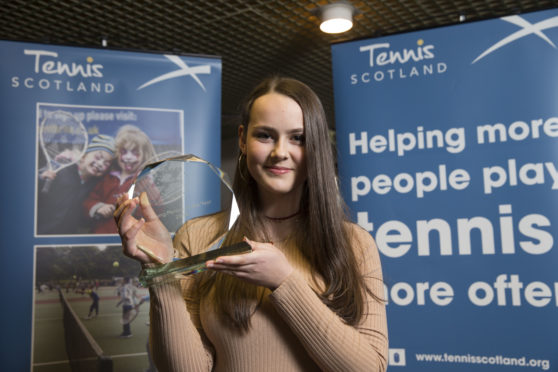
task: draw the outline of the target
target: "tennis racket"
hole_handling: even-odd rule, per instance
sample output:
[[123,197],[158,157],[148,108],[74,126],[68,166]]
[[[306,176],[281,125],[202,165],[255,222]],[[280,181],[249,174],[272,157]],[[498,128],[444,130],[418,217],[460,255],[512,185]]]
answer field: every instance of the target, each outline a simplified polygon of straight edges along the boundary
[[[87,131],[84,126],[75,116],[68,112],[57,110],[57,111],[46,113],[40,125],[39,134],[40,145],[46,159],[46,163],[48,170],[56,172],[78,162],[85,152],[87,147],[88,139]],[[42,189],[44,193],[48,192],[53,179],[47,178]]]

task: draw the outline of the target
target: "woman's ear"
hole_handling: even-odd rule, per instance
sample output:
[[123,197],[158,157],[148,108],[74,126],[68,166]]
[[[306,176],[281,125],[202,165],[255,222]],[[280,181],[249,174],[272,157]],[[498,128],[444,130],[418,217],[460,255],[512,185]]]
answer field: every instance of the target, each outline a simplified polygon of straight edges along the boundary
[[240,151],[244,154],[246,153],[246,136],[245,129],[244,125],[240,125],[238,129],[239,147]]

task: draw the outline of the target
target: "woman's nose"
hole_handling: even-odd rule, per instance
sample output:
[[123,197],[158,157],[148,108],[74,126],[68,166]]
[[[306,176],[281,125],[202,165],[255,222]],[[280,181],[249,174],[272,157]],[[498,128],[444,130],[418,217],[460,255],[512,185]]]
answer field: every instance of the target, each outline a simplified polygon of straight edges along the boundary
[[272,152],[272,156],[276,157],[277,158],[284,158],[287,156],[287,152],[286,147],[284,141],[280,139],[275,142],[275,145]]

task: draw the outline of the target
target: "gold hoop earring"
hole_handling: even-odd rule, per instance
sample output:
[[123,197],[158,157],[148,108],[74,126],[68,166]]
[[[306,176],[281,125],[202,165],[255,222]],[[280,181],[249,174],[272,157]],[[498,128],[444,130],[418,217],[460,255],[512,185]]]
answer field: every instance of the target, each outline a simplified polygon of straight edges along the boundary
[[248,183],[249,182],[247,178],[247,177],[244,176],[242,169],[242,159],[245,154],[242,151],[238,159],[238,165],[237,163],[238,168],[238,172],[241,179],[246,183]]

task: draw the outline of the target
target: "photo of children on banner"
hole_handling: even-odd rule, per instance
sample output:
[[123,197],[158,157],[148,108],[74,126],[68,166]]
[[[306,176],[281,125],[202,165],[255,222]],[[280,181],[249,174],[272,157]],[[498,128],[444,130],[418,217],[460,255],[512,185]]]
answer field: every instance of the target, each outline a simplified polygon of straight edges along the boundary
[[[114,205],[118,197],[129,189],[137,174],[145,164],[155,159],[155,150],[147,134],[139,128],[133,125],[128,124],[121,127],[118,131],[115,138],[115,160],[110,170],[97,184],[85,200],[83,204],[92,233],[99,234],[117,234],[117,229],[112,215],[115,209]],[[149,188],[144,185],[144,190],[149,190],[148,195],[154,206],[159,198],[157,189],[153,187]],[[144,182],[148,183],[150,179],[146,178]]]
[[[37,234],[76,234],[88,232],[87,222],[83,215],[83,202],[95,186],[100,177],[104,175],[109,168],[114,156],[115,148],[114,138],[107,135],[100,134],[93,137],[89,142],[83,155],[78,159],[67,160],[76,162],[55,172],[48,167],[41,168],[38,173],[37,212]],[[76,153],[72,151],[64,151],[59,156],[72,157]],[[48,180],[49,188],[44,188]]]

